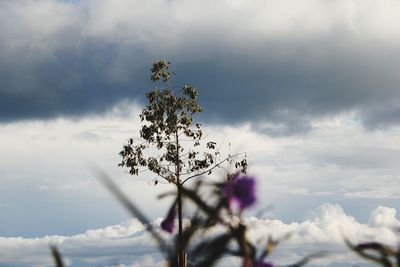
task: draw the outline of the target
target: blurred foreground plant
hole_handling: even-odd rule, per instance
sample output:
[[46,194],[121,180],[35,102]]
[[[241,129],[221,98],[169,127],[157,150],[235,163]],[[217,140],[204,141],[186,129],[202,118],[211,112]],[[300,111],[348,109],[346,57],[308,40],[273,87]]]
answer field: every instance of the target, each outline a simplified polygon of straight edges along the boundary
[[386,267],[400,267],[400,247],[395,247],[386,245],[379,242],[373,242],[361,243],[354,246],[350,241],[346,239],[345,241],[348,247],[354,252],[363,258],[372,262],[378,265]]
[[[181,195],[183,201],[190,201],[193,205],[194,212],[190,219],[190,225],[184,229],[181,236],[175,235],[172,243],[166,241],[136,205],[130,201],[106,174],[100,170],[96,170],[96,175],[99,179],[130,213],[141,221],[157,243],[166,260],[166,267],[179,267],[180,261],[177,251],[187,251],[188,259],[184,265],[188,267],[212,267],[221,259],[227,256],[239,257],[242,267],[272,267],[276,265],[266,259],[270,253],[285,237],[281,240],[275,240],[269,237],[265,237],[266,245],[259,247],[247,239],[248,228],[243,222],[242,215],[244,210],[254,204],[256,199],[255,190],[255,178],[237,173],[233,176],[228,176],[223,182],[207,182],[199,179],[192,188],[182,187]],[[322,256],[322,253],[316,253],[288,266],[293,267],[303,266],[313,258]],[[168,215],[163,222],[166,226],[162,226],[172,233],[174,229],[173,216]],[[209,191],[208,196],[201,196],[199,192]],[[167,193],[160,196],[161,198],[172,195]],[[175,191],[173,203],[178,197]]]

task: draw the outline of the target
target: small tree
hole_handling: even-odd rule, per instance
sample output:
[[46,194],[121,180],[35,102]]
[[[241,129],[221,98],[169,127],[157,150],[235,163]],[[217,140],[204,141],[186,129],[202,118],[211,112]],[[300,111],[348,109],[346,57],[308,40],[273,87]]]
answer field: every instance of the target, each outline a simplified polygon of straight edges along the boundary
[[[247,168],[247,162],[245,157],[239,161],[233,161],[238,154],[222,157],[216,143],[212,141],[204,142],[204,136],[199,123],[193,122],[193,116],[203,110],[197,102],[198,91],[192,86],[186,84],[175,93],[170,84],[171,77],[175,75],[169,71],[169,62],[161,60],[153,63],[151,70],[151,81],[156,82],[161,81],[163,88],[159,89],[155,88],[146,94],[149,103],[143,110],[140,117],[143,124],[140,131],[140,139],[131,138],[120,153],[122,160],[119,166],[127,167],[131,175],[138,175],[140,170],[147,170],[157,175],[154,179],[155,184],[159,183],[160,178],[176,186],[177,190],[177,200],[171,208],[169,214],[173,214],[177,207],[178,219],[178,239],[182,239],[182,188],[187,181],[205,175],[210,175],[214,169],[221,167],[224,163],[232,164],[241,172],[245,173]],[[179,267],[185,266],[185,252],[178,249],[178,261]]]

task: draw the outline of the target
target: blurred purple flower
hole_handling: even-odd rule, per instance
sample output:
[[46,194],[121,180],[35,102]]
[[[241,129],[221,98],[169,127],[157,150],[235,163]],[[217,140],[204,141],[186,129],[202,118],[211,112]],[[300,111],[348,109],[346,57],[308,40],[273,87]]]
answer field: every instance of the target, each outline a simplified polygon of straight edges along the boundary
[[244,175],[245,176],[240,176],[237,173],[232,179],[224,184],[223,188],[223,192],[229,203],[235,202],[239,205],[240,209],[244,209],[244,208],[248,207],[254,203],[256,199],[255,194],[255,179],[252,177]]
[[169,233],[172,233],[175,227],[175,215],[176,217],[175,205],[173,205],[170,209],[168,213],[166,218],[161,222],[161,228],[165,231]]
[[275,265],[274,265],[270,262],[265,262],[261,260],[260,260],[256,262],[254,266],[255,267],[275,267]]

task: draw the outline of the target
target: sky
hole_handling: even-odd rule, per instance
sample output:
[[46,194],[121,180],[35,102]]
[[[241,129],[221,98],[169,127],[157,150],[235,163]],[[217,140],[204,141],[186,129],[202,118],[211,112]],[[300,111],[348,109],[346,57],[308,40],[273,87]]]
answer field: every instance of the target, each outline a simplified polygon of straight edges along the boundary
[[[347,253],[343,244],[342,235],[359,242],[378,239],[395,245],[399,237],[391,230],[400,224],[396,211],[400,210],[399,192],[400,188],[400,91],[398,87],[400,63],[400,2],[396,0],[299,0],[295,1],[281,0],[147,0],[1,0],[0,8],[0,266],[52,266],[48,244],[57,244],[71,266],[162,266],[162,258],[138,221],[130,216],[98,182],[88,167],[94,164],[105,170],[157,226],[169,207],[168,201],[157,201],[157,195],[172,188],[167,184],[152,185],[152,175],[146,172],[134,178],[124,169],[117,166],[121,159],[118,154],[128,139],[139,135],[140,124],[139,113],[146,103],[145,93],[156,86],[150,81],[150,66],[155,59],[167,59],[176,73],[172,81],[175,87],[192,84],[199,90],[199,102],[205,109],[197,118],[208,138],[220,144],[224,152],[247,152],[249,173],[257,178],[257,205],[245,214],[245,220],[258,231],[249,237],[254,240],[259,236],[293,234],[272,256],[274,261],[283,264],[293,262],[303,255],[322,248],[332,252],[331,256],[315,262],[315,266],[363,266],[365,262]],[[228,259],[220,265],[231,266],[235,259]],[[223,176],[223,171],[214,173],[215,178]]]

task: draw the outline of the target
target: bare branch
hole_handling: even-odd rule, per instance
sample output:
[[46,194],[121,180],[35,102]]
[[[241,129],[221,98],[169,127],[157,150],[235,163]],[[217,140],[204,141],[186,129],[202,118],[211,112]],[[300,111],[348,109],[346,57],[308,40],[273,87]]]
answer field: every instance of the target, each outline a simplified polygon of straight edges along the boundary
[[181,184],[182,185],[189,180],[190,180],[197,177],[201,176],[213,170],[221,165],[225,162],[239,155],[240,155],[244,153],[236,153],[238,154],[230,155],[228,157],[221,161],[217,163],[212,167],[206,170],[191,176],[187,177]]

